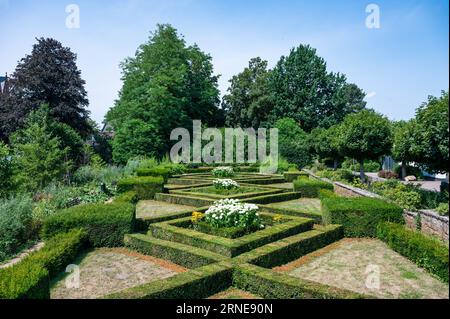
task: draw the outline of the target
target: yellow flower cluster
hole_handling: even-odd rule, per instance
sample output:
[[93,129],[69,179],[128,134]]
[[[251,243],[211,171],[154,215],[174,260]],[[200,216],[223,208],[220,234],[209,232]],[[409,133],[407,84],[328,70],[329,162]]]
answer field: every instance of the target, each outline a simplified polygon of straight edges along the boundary
[[205,215],[199,212],[193,212],[192,214],[191,221],[194,223],[199,222],[197,221],[201,220],[204,216]]
[[284,217],[280,214],[278,214],[273,217],[273,222],[281,222],[281,221],[283,218]]

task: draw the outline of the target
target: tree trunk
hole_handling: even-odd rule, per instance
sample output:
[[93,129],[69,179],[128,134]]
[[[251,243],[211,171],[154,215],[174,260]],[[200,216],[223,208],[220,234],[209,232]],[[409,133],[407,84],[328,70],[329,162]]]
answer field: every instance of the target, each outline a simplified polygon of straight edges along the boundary
[[334,159],[334,167],[333,165],[334,170],[337,170],[338,166],[338,162],[337,159]]
[[407,172],[406,171],[406,165],[405,161],[402,161],[401,174],[402,175],[401,178],[402,179],[404,180],[406,176]]
[[365,178],[364,169],[364,160],[360,160],[359,162],[360,166],[360,178],[362,183],[365,183],[366,182]]

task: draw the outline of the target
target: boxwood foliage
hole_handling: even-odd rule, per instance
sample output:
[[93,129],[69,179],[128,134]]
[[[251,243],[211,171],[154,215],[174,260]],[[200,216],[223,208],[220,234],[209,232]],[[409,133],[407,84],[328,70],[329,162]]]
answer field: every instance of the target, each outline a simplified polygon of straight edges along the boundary
[[449,249],[447,245],[440,241],[413,230],[408,229],[401,225],[387,222],[378,224],[378,230],[377,232],[378,238],[384,241],[394,250],[400,254],[411,260],[431,273],[435,275],[445,282],[449,283]]
[[283,175],[286,181],[288,182],[292,182],[299,178],[300,177],[309,177],[309,174],[303,171],[286,171],[288,172],[284,172]]
[[339,224],[344,226],[344,233],[346,237],[376,237],[377,231],[377,225],[381,222],[387,221],[402,224],[404,224],[403,209],[394,204],[385,201],[380,199],[363,197],[354,197],[350,198],[340,197],[330,197],[322,199],[322,217],[324,225],[333,224]]
[[152,176],[155,177],[163,177],[165,183],[171,176],[171,170],[167,168],[161,167],[154,167],[152,168],[140,168],[136,170],[136,172],[137,176],[144,177]]
[[124,290],[120,292],[111,294],[105,297],[105,299],[195,299],[206,298],[231,286],[232,278],[232,264],[225,262],[221,262],[208,265],[186,272],[174,276],[167,279],[154,281],[146,284]]
[[49,283],[50,277],[53,277],[67,266],[83,248],[86,243],[87,235],[85,231],[81,229],[74,229],[66,233],[62,233],[55,236],[45,242],[45,246],[40,250],[31,254],[15,265],[0,270],[0,299],[44,299],[49,298],[50,294]]
[[301,193],[303,197],[310,197],[314,198],[319,196],[319,191],[323,189],[329,190],[333,192],[334,188],[333,184],[317,180],[313,180],[301,177],[294,181],[294,191],[300,192]]
[[138,200],[139,202],[139,197],[137,193],[134,191],[130,191],[120,194],[114,198],[114,202],[119,203],[128,203],[137,204]]
[[145,200],[148,199],[153,199],[157,193],[161,193],[163,190],[164,178],[160,176],[156,177],[148,176],[146,177],[131,177],[120,180],[117,185],[117,191],[120,193],[131,191],[135,191],[138,195],[139,199]]
[[90,245],[94,247],[112,247],[123,246],[123,239],[125,234],[133,232],[135,220],[135,207],[133,204],[121,202],[114,202],[110,204],[89,204],[76,206],[63,210],[59,213],[50,217],[45,220],[41,231],[44,238],[49,238],[60,232],[65,232],[74,228],[84,228],[87,232]]
[[267,269],[253,265],[247,264],[242,264],[235,267],[233,275],[233,286],[250,292],[267,299],[356,299],[371,298],[371,297],[343,289],[309,281],[293,277]]

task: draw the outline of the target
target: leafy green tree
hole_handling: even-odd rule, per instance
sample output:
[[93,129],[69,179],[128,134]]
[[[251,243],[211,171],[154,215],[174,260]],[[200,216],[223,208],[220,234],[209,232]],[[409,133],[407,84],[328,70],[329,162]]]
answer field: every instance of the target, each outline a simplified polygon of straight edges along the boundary
[[223,107],[226,112],[226,124],[229,126],[241,127],[245,128],[250,127],[258,128],[266,119],[273,106],[269,93],[268,80],[270,73],[267,68],[267,61],[263,60],[259,57],[250,60],[249,65],[240,73],[232,77],[228,90],[228,94],[223,97]]
[[269,85],[274,105],[268,117],[269,123],[274,123],[278,118],[289,117],[295,120],[307,133],[316,127],[328,127],[340,123],[346,115],[357,112],[365,107],[364,94],[356,85],[347,83],[344,75],[337,73],[327,73],[326,62],[316,54],[316,50],[306,45],[301,45],[297,48],[293,49],[287,57],[282,57],[273,70],[269,79]]
[[11,193],[12,189],[13,173],[13,166],[11,152],[10,148],[4,143],[0,140],[0,198],[4,197]]
[[30,113],[25,125],[25,128],[15,133],[11,136],[11,142],[13,153],[14,166],[16,170],[14,175],[19,189],[25,191],[35,191],[44,187],[53,181],[61,178],[67,173],[70,168],[71,163],[68,159],[68,148],[61,149],[61,143],[58,137],[53,136],[49,131],[48,122],[49,122],[45,112],[34,111]]
[[279,131],[279,153],[282,157],[286,159],[291,163],[296,164],[298,168],[302,168],[311,162],[311,156],[309,150],[309,145],[308,134],[304,132],[301,128],[293,119],[287,118],[283,118],[276,122],[275,126]]
[[427,102],[421,105],[417,111],[415,120],[417,124],[415,127],[415,144],[413,145],[414,159],[423,169],[431,173],[445,173],[449,171],[449,92],[443,91],[441,97],[436,97],[430,96]]
[[393,143],[391,124],[388,119],[372,110],[364,110],[359,113],[348,115],[339,127],[339,147],[342,151],[342,155],[358,160],[360,167],[360,177],[362,182],[365,182],[364,165],[364,160],[375,160],[384,155],[390,155]]
[[176,30],[171,25],[158,25],[157,29],[151,36],[148,42],[140,46],[134,58],[129,58],[122,64],[123,74],[123,86],[119,95],[119,99],[107,115],[107,121],[113,126],[115,133],[115,138],[112,144],[114,161],[124,163],[130,158],[137,155],[156,155],[160,157],[169,151],[171,145],[170,136],[172,129],[179,127],[192,128],[191,119],[197,119],[210,126],[218,125],[223,115],[219,109],[219,91],[217,87],[217,81],[218,77],[213,75],[213,69],[210,56],[202,52],[196,45],[187,47],[183,38],[179,36]]
[[416,142],[417,135],[416,126],[417,126],[415,120],[408,121],[400,121],[393,124],[393,143],[392,154],[394,159],[401,162],[401,177],[405,178],[407,174],[406,168],[409,162],[414,161],[415,157],[414,150]]
[[327,129],[321,128],[317,128],[312,131],[310,139],[311,140],[313,152],[318,155],[322,159],[332,159],[334,163],[334,169],[337,169],[339,161],[341,161],[344,157],[342,156],[341,149],[339,143],[339,126],[335,125]]
[[83,137],[87,137],[90,132],[87,94],[84,87],[85,82],[81,77],[81,73],[76,64],[76,56],[68,47],[63,47],[61,43],[53,39],[39,38],[33,48],[31,54],[24,57],[17,66],[9,81],[9,91],[0,103],[0,138],[6,141],[11,134],[23,126],[29,113],[44,104],[48,104],[50,111],[50,116],[58,122],[65,123]]

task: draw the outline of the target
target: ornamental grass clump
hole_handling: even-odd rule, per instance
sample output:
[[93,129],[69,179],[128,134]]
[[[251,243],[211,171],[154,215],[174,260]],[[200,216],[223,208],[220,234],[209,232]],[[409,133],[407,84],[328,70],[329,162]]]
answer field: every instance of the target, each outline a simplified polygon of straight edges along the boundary
[[233,177],[235,174],[235,173],[232,167],[218,167],[212,170],[212,172],[213,176],[219,178],[229,177]]
[[258,212],[258,206],[253,204],[242,203],[238,200],[234,199],[224,199],[216,202],[205,212],[203,220],[207,223],[216,228],[235,227],[249,229],[258,229],[265,228]]
[[238,189],[239,187],[238,183],[235,181],[231,179],[217,179],[213,181],[213,183],[214,187],[219,190],[227,190]]

